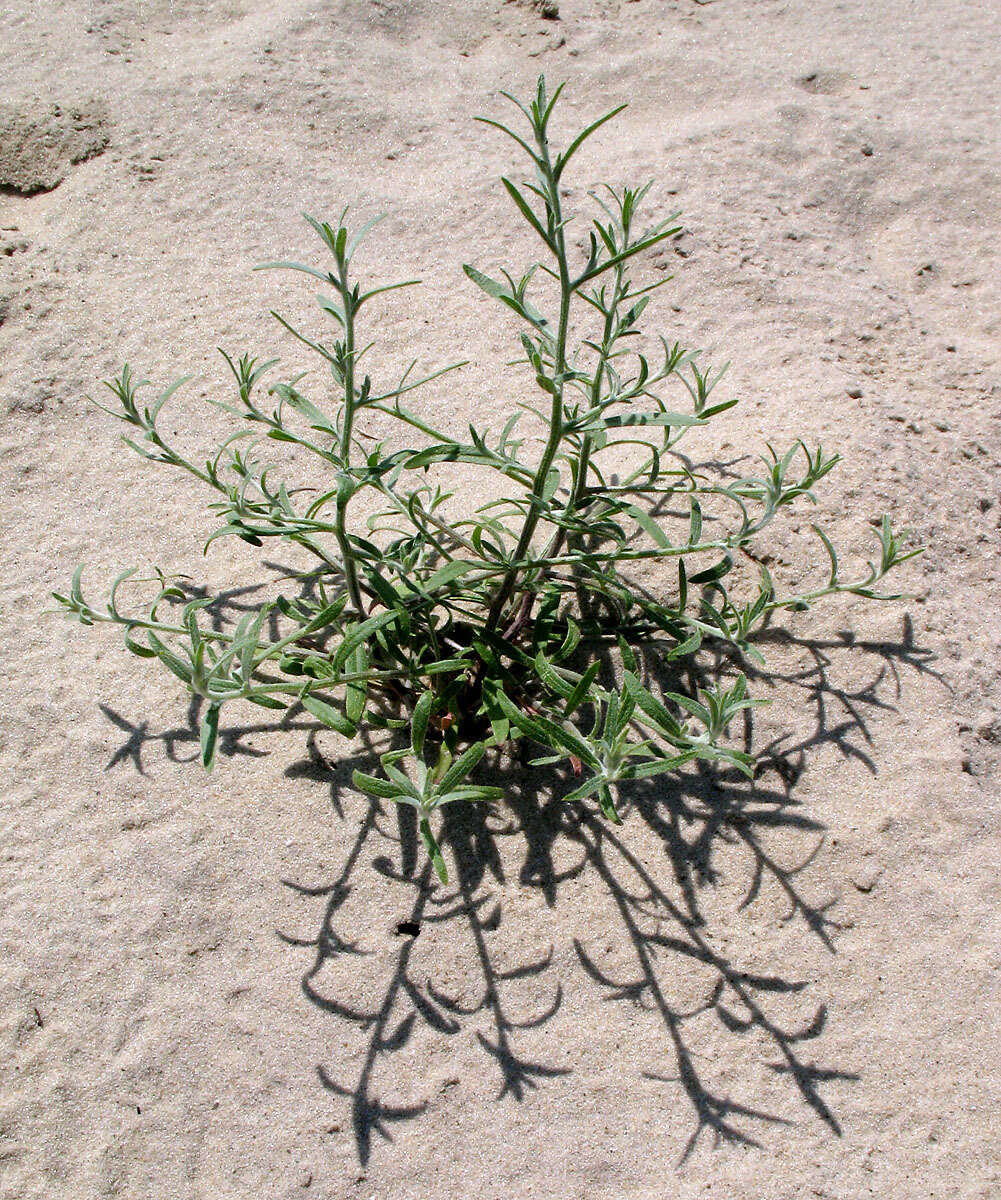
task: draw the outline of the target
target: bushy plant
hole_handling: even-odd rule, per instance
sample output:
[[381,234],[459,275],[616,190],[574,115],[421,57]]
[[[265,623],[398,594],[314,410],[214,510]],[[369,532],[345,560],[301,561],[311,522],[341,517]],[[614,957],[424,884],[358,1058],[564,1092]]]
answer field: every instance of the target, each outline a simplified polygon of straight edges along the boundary
[[[674,217],[644,228],[637,217],[650,187],[599,188],[583,254],[569,244],[562,180],[579,147],[621,109],[597,119],[557,152],[547,134],[557,99],[541,78],[528,106],[510,98],[528,123],[524,135],[494,120],[480,119],[508,135],[531,161],[531,179],[501,182],[543,249],[543,261],[497,279],[466,265],[466,277],[520,322],[519,360],[527,369],[524,397],[497,433],[471,426],[464,441],[407,408],[407,393],[445,372],[384,387],[362,371],[361,314],[378,295],[411,282],[364,288],[351,274],[353,255],[374,221],[357,230],[306,218],[330,254],[330,266],[267,262],[322,281],[319,308],[335,327],[331,341],[280,323],[323,362],[337,390],[335,406],[307,397],[303,374],[270,384],[278,361],[224,355],[235,381],[235,399],[224,407],[243,425],[201,466],[176,450],[157,421],[181,380],[145,403],[145,387],[128,366],[108,386],[116,402],[106,410],[136,430],[127,444],[150,461],[182,469],[212,490],[221,524],[207,541],[230,535],[260,547],[275,538],[294,543],[313,557],[297,595],[264,604],[227,629],[204,623],[211,597],[193,599],[159,572],[154,599],[142,612],[126,611],[118,598],[131,570],[116,580],[105,608],[94,608],[83,596],[79,569],[59,608],[84,624],[119,624],[132,654],[160,662],[201,699],[201,761],[212,767],[223,707],[243,701],[279,711],[299,707],[347,738],[361,727],[401,731],[381,756],[382,774],[354,773],[355,785],[374,797],[414,806],[422,839],[442,880],[447,872],[430,818],[443,804],[501,799],[504,789],[475,780],[483,755],[523,738],[544,749],[536,762],[567,765],[567,802],[595,801],[617,823],[622,787],[705,758],[753,774],[753,758],[724,741],[734,715],[755,704],[742,673],[693,694],[657,689],[655,666],[690,662],[707,640],[761,661],[751,637],[779,609],[801,610],[838,592],[887,599],[874,588],[887,572],[914,554],[882,519],[878,556],[858,579],[843,580],[834,546],[819,527],[827,580],[798,595],[780,595],[765,565],[756,562],[751,589],[734,563],[750,559],[751,540],[830,472],[839,459],[798,441],[746,478],[694,467],[676,448],[683,437],[733,406],[711,396],[724,371],[701,366],[698,353],[661,338],[655,358],[640,337],[640,322],[656,285],[635,286],[630,272],[636,257],[679,232]],[[469,513],[435,477],[442,464],[474,466],[501,475],[503,496]],[[322,469],[319,489],[295,489],[254,453],[264,438],[290,444]],[[364,425],[375,412],[397,424],[400,441],[376,440]],[[544,448],[531,455],[519,421],[541,422]],[[641,586],[629,573],[643,563],[656,566],[656,589]],[[379,502],[363,523],[353,519],[363,492]],[[675,384],[684,410],[664,399]]]

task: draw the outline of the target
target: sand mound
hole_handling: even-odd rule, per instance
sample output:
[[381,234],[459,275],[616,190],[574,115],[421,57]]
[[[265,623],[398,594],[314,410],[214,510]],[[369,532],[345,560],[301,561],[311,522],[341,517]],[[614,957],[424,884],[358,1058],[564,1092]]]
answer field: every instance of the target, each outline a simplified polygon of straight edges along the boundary
[[48,191],[59,185],[73,166],[103,152],[109,143],[106,108],[99,102],[91,100],[64,105],[35,100],[0,107],[0,187],[25,195]]

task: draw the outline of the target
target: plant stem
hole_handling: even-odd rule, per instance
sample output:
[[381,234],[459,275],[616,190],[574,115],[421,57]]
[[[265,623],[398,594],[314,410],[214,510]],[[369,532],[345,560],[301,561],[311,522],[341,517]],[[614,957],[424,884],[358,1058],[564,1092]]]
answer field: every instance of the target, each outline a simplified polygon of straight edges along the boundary
[[[344,393],[344,405],[341,424],[340,453],[344,473],[349,470],[351,439],[355,407],[354,366],[354,324],[355,308],[347,277],[347,263],[341,256],[339,263],[340,291],[344,306],[345,330],[343,371]],[[346,584],[352,604],[360,617],[365,617],[366,611],[359,584],[354,553],[351,547],[346,528],[346,514],[351,492],[341,483],[336,502],[336,528],[335,533],[342,556]]]
[[[592,387],[591,406],[596,407],[600,399],[602,378],[611,350],[613,321],[622,286],[623,271],[621,265],[616,271],[616,288],[615,297],[606,314],[601,349]],[[574,484],[566,512],[568,516],[576,512],[580,505],[584,495],[593,442],[591,436],[586,434],[582,441],[574,475]],[[505,631],[505,637],[510,640],[514,638],[529,620],[534,602],[534,593],[529,592],[525,596],[511,624]],[[566,527],[559,527],[545,553],[546,560],[561,553],[566,537]]]
[[555,389],[552,399],[549,435],[544,453],[534,478],[531,494],[531,507],[526,517],[514,555],[515,564],[509,567],[488,613],[486,627],[489,632],[496,628],[502,613],[515,588],[519,569],[516,563],[525,556],[542,513],[547,480],[564,434],[564,407],[563,394],[566,365],[566,348],[571,301],[573,290],[569,274],[558,187],[551,164],[547,139],[544,130],[537,128],[537,139],[540,150],[543,170],[548,186],[547,205],[554,233],[554,253],[558,263],[560,287],[560,314],[555,348],[553,381]]

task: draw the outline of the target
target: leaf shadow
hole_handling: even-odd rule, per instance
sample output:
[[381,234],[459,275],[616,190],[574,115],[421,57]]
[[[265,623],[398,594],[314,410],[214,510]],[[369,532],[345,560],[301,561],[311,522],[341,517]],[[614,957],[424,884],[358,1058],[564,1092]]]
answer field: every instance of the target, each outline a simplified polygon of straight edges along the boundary
[[[825,744],[876,773],[870,715],[900,702],[907,673],[934,676],[930,652],[916,645],[908,618],[900,639],[865,641],[844,634],[817,641],[773,629],[764,637],[798,653],[797,665],[760,673],[762,680],[800,690],[811,729],[797,738],[780,737],[758,751],[760,768],[753,782],[704,762],[688,772],[635,785],[625,800],[626,826],[622,830],[559,798],[573,785],[568,769],[530,769],[512,757],[494,764],[493,779],[505,783],[505,806],[453,806],[445,809],[440,840],[451,856],[452,883],[442,888],[422,854],[413,812],[365,799],[364,816],[341,851],[337,871],[318,885],[283,879],[291,894],[324,909],[314,936],[304,940],[276,931],[288,947],[309,953],[300,984],[305,997],[351,1038],[356,1065],[316,1064],[317,1080],[328,1093],[349,1101],[358,1162],[369,1162],[375,1137],[392,1143],[394,1127],[420,1119],[432,1101],[388,1095],[382,1083],[405,1072],[405,1050],[417,1030],[476,1045],[496,1079],[496,1099],[520,1101],[534,1088],[572,1085],[573,1070],[555,1052],[539,1060],[525,1045],[529,1033],[557,1019],[569,989],[595,988],[606,1002],[652,1012],[663,1035],[664,1068],[641,1071],[640,1078],[682,1088],[694,1122],[679,1159],[688,1159],[704,1134],[714,1141],[760,1146],[764,1131],[788,1125],[790,1118],[725,1092],[702,1064],[689,1030],[749,1047],[768,1047],[767,1069],[835,1137],[842,1126],[824,1091],[831,1083],[857,1081],[860,1074],[837,1063],[817,1064],[808,1054],[831,1020],[831,1006],[809,998],[807,980],[747,969],[710,936],[706,905],[727,874],[726,855],[739,850],[746,874],[734,917],[752,908],[766,883],[785,903],[784,923],[798,921],[832,955],[841,926],[827,903],[811,900],[810,868],[824,843],[826,830],[794,797],[806,752]],[[526,890],[550,910],[573,905],[572,889],[589,875],[602,882],[618,945],[628,950],[628,970],[604,968],[588,938],[574,936],[549,952],[509,964],[510,943],[496,937],[513,888]],[[256,732],[306,731],[308,752],[286,774],[324,786],[339,817],[360,800],[350,781],[354,768],[371,771],[383,746],[360,737],[349,755],[331,761],[323,752],[320,726],[295,709],[278,720],[228,728],[221,739],[222,755],[259,754],[245,740]],[[397,942],[372,1002],[360,1003],[331,986],[332,965],[345,962],[364,973],[363,916],[345,902],[368,886],[374,874],[404,889],[410,906],[396,928]],[[460,922],[473,951],[463,962],[464,985],[456,995],[421,975],[414,962],[420,930]],[[197,704],[183,727],[156,733],[101,706],[126,739],[107,766],[130,763],[141,772],[143,748],[157,742],[172,761],[187,761],[197,749]],[[706,978],[704,997],[682,1005],[664,982],[673,970],[695,965]],[[663,854],[663,874],[640,858],[629,821],[646,831]],[[870,667],[865,682],[848,689],[838,682],[845,655]],[[775,833],[801,847],[795,856],[776,853],[770,843]],[[532,980],[532,1012],[520,1011],[520,980]],[[690,684],[720,671],[722,659],[685,676]],[[753,717],[746,713],[744,745],[753,744]]]

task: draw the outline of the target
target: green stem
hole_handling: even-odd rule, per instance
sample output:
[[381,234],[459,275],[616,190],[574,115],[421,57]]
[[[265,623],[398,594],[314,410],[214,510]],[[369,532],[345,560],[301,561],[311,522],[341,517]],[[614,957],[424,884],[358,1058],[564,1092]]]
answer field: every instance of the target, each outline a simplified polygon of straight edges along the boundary
[[555,232],[555,255],[558,263],[561,295],[559,323],[555,347],[553,381],[555,389],[552,399],[549,434],[544,453],[534,477],[531,493],[531,507],[526,517],[514,555],[514,563],[509,566],[489,611],[486,623],[487,631],[495,630],[505,607],[515,588],[519,571],[517,564],[525,555],[542,514],[547,480],[564,434],[564,376],[566,369],[566,346],[573,289],[569,274],[558,186],[554,176],[549,154],[548,141],[543,130],[536,130],[543,168],[548,186],[548,205]]
[[[601,351],[592,386],[591,401],[592,407],[596,407],[600,400],[602,378],[611,353],[613,341],[613,321],[622,290],[623,271],[620,265],[616,272],[616,285],[615,298],[606,312]],[[593,442],[590,435],[584,435],[574,474],[574,484],[566,512],[568,516],[576,512],[580,506],[584,496]],[[534,601],[534,594],[527,593],[513,621],[506,631],[506,636],[513,637],[529,619]],[[566,540],[567,532],[565,527],[559,527],[545,552],[547,560],[559,554]]]
[[[354,365],[354,326],[355,306],[348,283],[346,261],[341,257],[339,264],[340,290],[344,308],[345,330],[343,375],[344,383],[344,405],[341,425],[340,454],[343,472],[349,471],[352,430],[355,408]],[[347,534],[346,517],[350,495],[343,486],[339,489],[336,504],[335,533],[343,560],[343,567],[347,588],[352,604],[360,617],[365,617],[366,611],[359,584],[354,553]]]

